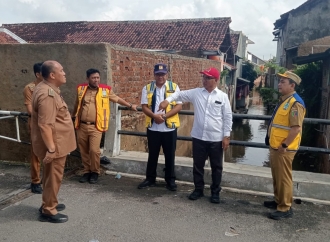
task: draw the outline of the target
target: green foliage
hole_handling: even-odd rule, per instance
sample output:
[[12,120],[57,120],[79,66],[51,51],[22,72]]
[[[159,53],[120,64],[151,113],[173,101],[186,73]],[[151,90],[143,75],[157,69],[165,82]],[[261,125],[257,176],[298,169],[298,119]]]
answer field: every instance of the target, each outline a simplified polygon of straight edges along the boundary
[[[304,101],[306,108],[306,117],[311,118],[319,118],[320,112],[321,102],[322,72],[322,63],[318,62],[319,63],[311,63],[303,65],[298,66],[294,72],[301,77],[302,81],[300,85],[296,87],[296,91],[301,97]],[[315,124],[304,124],[303,129],[302,145],[307,146],[315,146],[316,135],[315,129],[319,126]]]
[[260,88],[259,91],[259,93],[263,101],[264,106],[270,107],[268,106],[274,106],[278,103],[278,99],[273,97],[278,95],[278,91],[272,88]]
[[285,72],[286,71],[288,70],[284,67],[282,67],[276,64],[275,62],[276,60],[274,56],[274,58],[268,61],[265,65],[266,68],[270,68],[275,70],[275,73],[281,73],[281,74]]
[[322,76],[322,63],[319,62],[315,63],[311,63],[303,65],[298,66],[294,72],[301,77],[302,81],[300,85],[296,88],[297,93],[301,96],[305,103],[306,107],[306,117],[313,118],[319,118],[321,102],[321,98]]
[[242,78],[246,79],[250,81],[249,86],[249,87],[251,91],[254,85],[254,81],[258,76],[257,72],[255,71],[254,66],[251,62],[247,61],[245,61],[243,66],[242,69]]
[[221,78],[226,78],[228,76],[229,72],[230,71],[226,69],[222,69],[224,70],[220,73]]

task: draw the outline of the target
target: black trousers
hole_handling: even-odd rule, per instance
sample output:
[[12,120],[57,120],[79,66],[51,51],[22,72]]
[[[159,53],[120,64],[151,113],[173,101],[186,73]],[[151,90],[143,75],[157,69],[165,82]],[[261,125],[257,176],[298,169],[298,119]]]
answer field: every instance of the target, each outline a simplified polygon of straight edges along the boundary
[[176,149],[177,129],[173,130],[175,131],[165,132],[152,131],[147,128],[147,135],[149,152],[148,159],[146,175],[146,179],[150,181],[155,181],[157,175],[156,168],[157,170],[158,159],[161,146],[164,152],[165,160],[165,182],[175,182],[175,153]]
[[221,190],[220,183],[221,183],[223,167],[223,153],[222,142],[217,142],[205,141],[193,138],[192,142],[193,146],[193,174],[195,189],[202,190],[204,189],[204,170],[205,162],[209,156],[212,173],[212,183],[210,187],[212,193],[219,193]]

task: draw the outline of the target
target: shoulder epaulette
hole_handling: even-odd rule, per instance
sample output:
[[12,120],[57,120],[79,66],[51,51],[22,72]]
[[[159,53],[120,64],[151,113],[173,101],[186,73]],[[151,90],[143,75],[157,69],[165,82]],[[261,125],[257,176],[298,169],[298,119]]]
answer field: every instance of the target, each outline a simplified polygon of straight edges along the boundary
[[49,88],[48,91],[48,95],[52,97],[56,96],[55,95],[55,91],[51,88]]

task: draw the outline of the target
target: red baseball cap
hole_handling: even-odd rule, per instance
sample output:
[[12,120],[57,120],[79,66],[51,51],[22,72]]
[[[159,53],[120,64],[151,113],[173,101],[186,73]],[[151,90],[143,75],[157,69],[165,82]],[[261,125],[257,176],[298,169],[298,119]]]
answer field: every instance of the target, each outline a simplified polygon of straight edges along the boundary
[[212,67],[210,68],[205,70],[200,72],[200,73],[210,77],[216,78],[214,79],[219,80],[220,76],[220,75],[219,71],[216,68]]

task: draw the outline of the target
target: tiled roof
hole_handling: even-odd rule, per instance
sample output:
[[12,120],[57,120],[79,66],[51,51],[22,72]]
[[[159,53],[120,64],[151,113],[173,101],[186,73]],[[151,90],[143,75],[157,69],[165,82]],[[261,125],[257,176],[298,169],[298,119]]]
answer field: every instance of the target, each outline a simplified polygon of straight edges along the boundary
[[231,41],[232,45],[233,53],[236,54],[238,46],[239,40],[239,38],[240,34],[231,34]]
[[0,30],[0,44],[11,44],[15,43],[15,44],[19,43],[19,42],[6,33],[5,32],[1,32]]
[[105,42],[135,48],[169,50],[218,50],[224,39],[230,24],[231,18],[224,18],[187,19],[173,20],[135,21],[126,21],[82,22],[65,22],[43,23],[9,24],[3,24],[3,26],[30,43],[49,43],[51,42],[82,43]]

